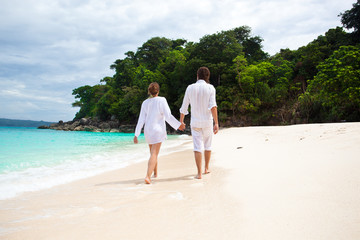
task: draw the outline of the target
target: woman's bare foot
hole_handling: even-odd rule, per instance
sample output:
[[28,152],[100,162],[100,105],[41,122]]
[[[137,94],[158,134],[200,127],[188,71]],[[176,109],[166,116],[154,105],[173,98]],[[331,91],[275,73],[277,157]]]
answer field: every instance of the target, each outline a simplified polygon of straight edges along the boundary
[[194,177],[197,179],[202,179],[202,175],[200,174],[198,174]]
[[204,174],[209,174],[210,172],[210,170],[209,169],[205,169]]
[[146,185],[147,184],[151,184],[151,181],[149,177],[146,177],[145,180]]

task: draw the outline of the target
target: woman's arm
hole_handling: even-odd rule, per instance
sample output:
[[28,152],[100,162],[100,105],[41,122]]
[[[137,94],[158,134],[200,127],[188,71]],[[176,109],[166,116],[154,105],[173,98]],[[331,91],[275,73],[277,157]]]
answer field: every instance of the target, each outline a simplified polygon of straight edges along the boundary
[[136,127],[135,131],[134,143],[136,143],[138,142],[135,142],[135,138],[136,136],[136,141],[137,141],[137,137],[141,134],[141,131],[145,123],[146,115],[144,104],[146,102],[143,102],[141,108],[139,117],[138,122],[136,126]]
[[[168,122],[170,126],[174,128],[175,130],[179,129],[182,125],[171,113],[171,111],[165,98],[164,99],[162,106],[162,109],[166,122]],[[182,130],[181,128],[180,130]]]

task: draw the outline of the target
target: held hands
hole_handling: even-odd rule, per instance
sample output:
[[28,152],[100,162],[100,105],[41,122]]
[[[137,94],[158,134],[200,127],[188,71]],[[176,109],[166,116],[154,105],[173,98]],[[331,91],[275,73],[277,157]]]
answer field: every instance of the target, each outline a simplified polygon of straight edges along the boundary
[[138,142],[138,140],[136,136],[135,136],[133,140],[134,144],[137,144]]
[[181,122],[181,124],[179,128],[178,129],[178,130],[183,131],[184,131],[186,124],[183,122]]

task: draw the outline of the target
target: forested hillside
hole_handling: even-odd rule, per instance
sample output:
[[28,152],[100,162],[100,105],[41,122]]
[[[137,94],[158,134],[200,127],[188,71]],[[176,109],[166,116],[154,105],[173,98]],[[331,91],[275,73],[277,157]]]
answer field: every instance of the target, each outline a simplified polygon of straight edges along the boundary
[[187,85],[196,82],[196,71],[201,66],[207,66],[211,72],[210,82],[216,87],[220,121],[223,126],[270,125],[316,122],[360,121],[360,42],[359,32],[360,0],[357,0],[352,9],[340,14],[341,21],[347,32],[341,26],[331,29],[308,44],[296,50],[282,49],[275,56],[270,56],[262,50],[262,38],[251,34],[251,27],[243,26],[202,37],[198,42],[189,42],[184,39],[173,40],[162,37],[155,37],[147,41],[134,52],[128,51],[124,59],[118,59],[109,67],[116,72],[112,77],[106,76],[95,86],[82,86],[73,90],[73,94],[77,100],[72,106],[81,108],[74,118],[95,117],[102,120],[117,119],[122,123],[136,123],[142,102],[147,98],[147,88],[150,82],[158,82],[161,88],[160,95],[166,97],[173,114],[177,117]]
[[0,118],[0,126],[13,127],[38,127],[44,125],[49,125],[53,123],[53,122],[36,121],[28,120],[18,120],[10,119]]

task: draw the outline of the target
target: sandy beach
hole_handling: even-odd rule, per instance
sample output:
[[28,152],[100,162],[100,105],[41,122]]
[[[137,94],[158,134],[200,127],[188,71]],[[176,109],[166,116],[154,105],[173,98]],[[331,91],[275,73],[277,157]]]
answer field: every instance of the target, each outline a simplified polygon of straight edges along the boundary
[[360,239],[360,123],[337,123],[266,127],[251,127],[223,129],[214,137],[211,173],[203,176],[201,180],[194,179],[196,169],[192,151],[189,146],[181,146],[184,150],[159,157],[159,176],[150,186],[143,183],[148,162],[142,162],[114,171],[71,183],[36,192],[26,193],[12,199],[0,201],[0,239],[184,239],[324,239]]

